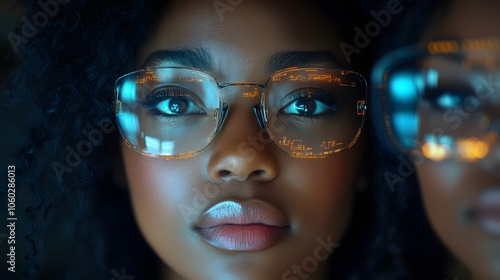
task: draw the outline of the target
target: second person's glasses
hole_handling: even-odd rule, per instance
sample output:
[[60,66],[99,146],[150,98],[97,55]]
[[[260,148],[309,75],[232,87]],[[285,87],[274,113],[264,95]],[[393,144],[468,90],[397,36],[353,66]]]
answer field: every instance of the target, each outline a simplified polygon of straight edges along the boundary
[[380,59],[375,66],[372,79],[377,88],[374,92],[375,110],[380,110],[379,114],[384,116],[384,123],[393,142],[403,151],[420,151],[425,157],[434,161],[450,160],[461,161],[475,161],[485,158],[499,141],[500,123],[500,39],[445,39],[428,42],[425,49],[410,47],[401,49],[391,53]]

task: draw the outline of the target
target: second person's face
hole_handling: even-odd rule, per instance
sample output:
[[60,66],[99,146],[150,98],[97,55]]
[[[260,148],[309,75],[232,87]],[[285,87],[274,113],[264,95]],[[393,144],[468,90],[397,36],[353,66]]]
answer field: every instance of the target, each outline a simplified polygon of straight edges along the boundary
[[[491,128],[497,127],[497,142],[490,148],[490,155],[485,159],[474,162],[434,162],[430,161],[417,165],[417,170],[427,214],[435,230],[443,242],[472,273],[474,279],[500,279],[500,149],[498,141],[498,124],[492,123]],[[500,12],[500,1],[455,1],[451,6],[449,12],[439,26],[429,26],[426,38],[443,36],[467,39],[477,39],[500,38],[498,10]],[[476,112],[464,112],[467,113],[453,116],[459,118],[461,126],[470,125],[474,120],[470,115]],[[493,97],[498,99],[499,87],[493,89],[497,91],[486,104],[491,107],[494,103]],[[499,115],[488,112],[494,122],[499,122]],[[474,122],[470,128],[476,128],[480,125]],[[498,49],[496,62],[498,66]]]

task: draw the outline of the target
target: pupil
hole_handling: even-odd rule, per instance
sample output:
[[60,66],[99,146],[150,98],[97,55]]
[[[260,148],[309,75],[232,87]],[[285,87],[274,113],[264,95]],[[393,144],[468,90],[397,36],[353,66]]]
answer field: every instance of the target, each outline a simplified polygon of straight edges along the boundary
[[306,99],[300,99],[302,100],[298,100],[295,105],[295,108],[300,115],[311,115],[316,110],[316,106],[314,101]]
[[169,107],[170,111],[174,113],[179,114],[186,112],[186,111],[188,107],[188,103],[185,97],[173,97],[169,102]]

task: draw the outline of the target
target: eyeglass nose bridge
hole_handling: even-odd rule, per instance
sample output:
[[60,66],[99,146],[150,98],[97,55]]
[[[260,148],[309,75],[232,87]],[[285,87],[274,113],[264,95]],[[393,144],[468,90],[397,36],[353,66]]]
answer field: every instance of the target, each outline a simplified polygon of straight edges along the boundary
[[[249,87],[253,87],[253,90],[243,92],[243,98],[254,98],[259,96],[262,92],[265,87],[265,85],[257,83],[251,82],[235,82],[231,83],[225,83],[218,86],[220,90],[224,88],[232,86]],[[222,107],[220,111],[218,110],[215,111],[214,116],[217,119],[219,119],[219,124],[216,129],[217,134],[222,128],[228,114],[229,110],[229,105],[226,103],[222,103]],[[264,109],[262,108],[261,101],[252,108],[255,114],[259,125],[262,129],[265,129],[265,118]]]
[[216,109],[214,113],[214,117],[215,119],[219,119],[218,125],[215,131],[215,133],[218,133],[222,127],[224,123],[229,110],[229,107],[227,103],[223,103],[222,106],[221,110],[217,109]]

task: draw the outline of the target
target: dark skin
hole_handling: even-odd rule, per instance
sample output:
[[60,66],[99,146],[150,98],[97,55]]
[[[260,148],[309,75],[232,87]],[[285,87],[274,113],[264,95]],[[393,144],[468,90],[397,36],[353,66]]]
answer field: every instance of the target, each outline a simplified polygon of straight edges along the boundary
[[[144,156],[122,144],[122,150],[136,219],[145,238],[165,265],[164,279],[281,279],[284,272],[311,256],[318,245],[317,237],[339,242],[349,224],[359,167],[363,159],[363,137],[350,149],[324,159],[294,159],[276,147],[273,143],[262,141],[252,144],[249,139],[258,136],[260,129],[252,109],[260,98],[243,98],[241,88],[229,87],[222,91],[224,102],[229,104],[230,112],[221,131],[207,149],[194,157],[180,160],[166,160]],[[303,1],[290,2],[244,1],[231,12],[226,12],[222,22],[210,1],[192,0],[172,3],[172,9],[162,19],[138,54],[137,67],[141,67],[148,56],[158,50],[186,48],[191,49],[203,47],[210,55],[215,69],[212,74],[220,84],[244,81],[264,84],[271,74],[265,66],[269,58],[280,51],[329,51],[336,59],[307,60],[304,65],[324,66],[340,68],[343,58],[338,45],[343,39],[335,33],[333,26],[325,14]],[[205,242],[193,229],[199,216],[212,205],[225,200],[259,200],[276,207],[287,220],[289,231],[283,239],[269,248],[250,252],[222,250]],[[323,260],[312,273],[306,273],[309,279],[324,279],[329,262]],[[196,193],[202,193],[209,185],[217,192],[203,203],[194,202]],[[237,148],[246,140],[256,155],[248,159]],[[195,212],[187,216],[181,215],[180,205],[192,206]],[[183,66],[169,61],[160,61],[148,66]]]
[[[433,227],[443,242],[448,248],[470,271],[474,280],[500,279],[500,236],[486,233],[477,222],[466,216],[466,212],[477,204],[480,196],[486,191],[498,192],[500,188],[500,178],[498,158],[491,156],[477,162],[437,162],[427,161],[422,164],[416,164],[426,211]],[[452,6],[444,21],[438,25],[430,26],[422,41],[423,43],[429,38],[437,36],[457,36],[463,38],[487,38],[491,37],[500,38],[500,32],[498,28],[500,21],[498,14],[500,6],[498,1],[453,1]],[[499,149],[498,142],[491,149],[490,153],[494,154],[495,149]],[[495,119],[498,123],[498,112]]]

